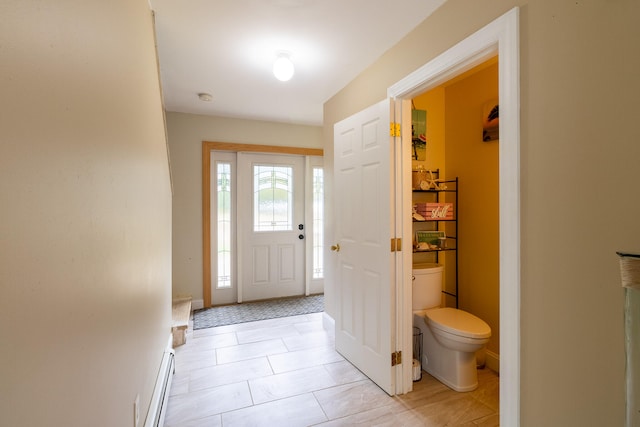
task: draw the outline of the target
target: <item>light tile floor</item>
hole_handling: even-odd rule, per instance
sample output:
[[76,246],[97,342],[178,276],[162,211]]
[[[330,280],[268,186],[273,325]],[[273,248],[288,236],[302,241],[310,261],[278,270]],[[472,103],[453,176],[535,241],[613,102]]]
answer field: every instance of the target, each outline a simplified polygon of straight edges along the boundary
[[499,426],[499,376],[488,369],[478,370],[480,387],[473,392],[463,393],[454,392],[424,372],[421,381],[414,383],[414,392],[391,398],[334,350],[333,335],[322,328],[322,313],[311,314],[193,331],[190,323],[186,344],[176,349],[176,365],[165,422],[165,427],[236,426],[400,426]]

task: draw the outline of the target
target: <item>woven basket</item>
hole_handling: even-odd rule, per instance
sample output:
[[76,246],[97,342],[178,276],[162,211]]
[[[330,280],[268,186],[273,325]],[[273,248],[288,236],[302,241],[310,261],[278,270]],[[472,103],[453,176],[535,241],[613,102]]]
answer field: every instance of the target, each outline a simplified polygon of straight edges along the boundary
[[428,174],[426,170],[416,170],[412,171],[412,189],[415,190],[420,190],[421,188],[420,186],[421,182],[426,181],[428,178]]
[[622,286],[629,288],[640,289],[640,254],[631,254],[618,252],[620,264]]

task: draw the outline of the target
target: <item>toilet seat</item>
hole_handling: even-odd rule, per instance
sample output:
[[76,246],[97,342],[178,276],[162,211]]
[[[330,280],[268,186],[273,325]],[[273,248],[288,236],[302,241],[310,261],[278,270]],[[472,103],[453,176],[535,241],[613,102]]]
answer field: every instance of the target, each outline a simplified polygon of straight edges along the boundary
[[454,335],[467,338],[480,339],[488,339],[491,335],[491,330],[488,324],[481,319],[465,311],[453,308],[448,307],[444,308],[438,308],[425,311],[425,316],[430,326],[441,331]]

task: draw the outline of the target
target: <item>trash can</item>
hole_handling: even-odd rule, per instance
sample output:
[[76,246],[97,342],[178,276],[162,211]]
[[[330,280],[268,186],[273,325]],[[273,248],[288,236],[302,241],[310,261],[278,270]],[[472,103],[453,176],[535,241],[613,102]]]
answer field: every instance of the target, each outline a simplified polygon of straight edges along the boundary
[[413,366],[412,364],[413,380],[415,382],[421,380],[422,376],[422,370],[421,366],[422,356],[423,335],[418,327],[413,327]]

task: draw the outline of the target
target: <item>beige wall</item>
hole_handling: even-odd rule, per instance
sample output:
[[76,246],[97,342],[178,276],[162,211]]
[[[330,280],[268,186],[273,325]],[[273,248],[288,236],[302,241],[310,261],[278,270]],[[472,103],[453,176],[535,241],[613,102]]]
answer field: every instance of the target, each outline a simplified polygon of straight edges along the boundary
[[[624,420],[624,353],[622,313],[623,299],[615,251],[623,249],[640,253],[640,199],[636,196],[640,173],[637,164],[640,157],[640,129],[634,121],[640,112],[638,74],[640,63],[638,52],[640,3],[634,0],[606,1],[578,1],[450,0],[390,51],[325,104],[325,167],[330,178],[332,167],[332,124],[386,97],[386,89],[406,75],[515,6],[520,6],[521,120],[521,347],[521,426],[623,425]],[[324,285],[328,303],[334,300],[329,278]]]
[[171,191],[150,9],[146,0],[40,2],[27,0],[7,0],[0,5],[0,94],[0,290],[0,397],[0,426],[133,426],[133,402],[139,393],[143,422],[170,330],[171,300]]
[[194,298],[195,306],[201,304],[203,296],[202,287],[202,169],[202,142],[206,141],[314,148],[322,148],[322,127],[236,119],[169,112],[167,116],[167,123],[174,188],[173,213],[173,295],[190,295]]

